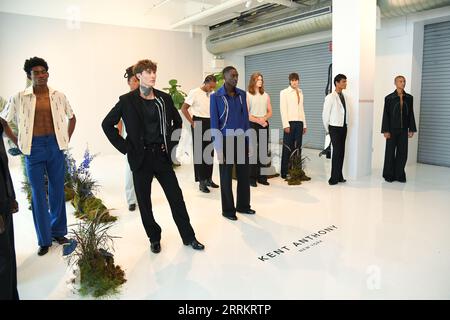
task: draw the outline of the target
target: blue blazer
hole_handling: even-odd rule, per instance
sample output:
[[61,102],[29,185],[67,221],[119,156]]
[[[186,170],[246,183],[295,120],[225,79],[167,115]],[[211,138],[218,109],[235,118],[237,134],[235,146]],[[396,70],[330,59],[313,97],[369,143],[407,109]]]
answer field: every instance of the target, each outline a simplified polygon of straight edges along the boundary
[[214,144],[217,149],[221,149],[221,140],[218,136],[219,132],[224,136],[235,135],[234,133],[226,130],[233,130],[242,129],[245,133],[250,127],[248,110],[246,96],[246,92],[238,88],[235,88],[236,94],[233,98],[229,96],[226,91],[225,86],[222,86],[218,91],[211,95],[210,100],[210,114],[212,134],[214,138]]

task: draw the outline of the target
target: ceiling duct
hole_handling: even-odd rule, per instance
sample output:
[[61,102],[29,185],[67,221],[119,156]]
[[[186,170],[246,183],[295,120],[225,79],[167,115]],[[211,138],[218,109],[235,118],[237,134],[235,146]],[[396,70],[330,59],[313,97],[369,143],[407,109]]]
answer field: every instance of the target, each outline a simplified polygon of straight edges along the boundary
[[450,5],[450,0],[378,0],[377,3],[380,8],[382,16],[387,18],[405,15],[413,13],[442,7]]
[[[241,23],[238,19],[233,20],[229,26],[223,26],[217,30],[213,30],[206,40],[206,46],[209,52],[216,55],[226,52],[293,37],[321,31],[330,30],[332,26],[332,10],[331,1],[322,1],[321,7],[313,6],[307,7],[308,1],[296,1],[299,2],[304,2],[307,9],[289,9],[279,10],[279,8],[268,8],[277,11],[274,13],[268,12],[264,15],[262,15],[255,21]],[[450,5],[450,0],[377,0],[379,5],[382,17],[389,18],[442,7]],[[314,1],[318,3],[321,1]]]

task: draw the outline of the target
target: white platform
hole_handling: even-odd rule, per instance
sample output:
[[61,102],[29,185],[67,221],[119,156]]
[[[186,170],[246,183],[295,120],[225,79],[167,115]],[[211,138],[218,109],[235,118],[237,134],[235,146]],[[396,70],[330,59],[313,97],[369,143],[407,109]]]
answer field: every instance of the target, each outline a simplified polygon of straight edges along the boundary
[[[152,197],[155,216],[162,229],[162,253],[152,254],[138,212],[128,213],[124,192],[124,158],[119,155],[94,159],[92,173],[102,186],[101,196],[119,219],[112,233],[123,238],[116,240],[115,261],[125,270],[127,281],[119,294],[111,299],[450,299],[450,169],[424,165],[412,165],[407,168],[408,184],[388,184],[381,178],[380,169],[375,169],[372,176],[333,187],[328,186],[329,161],[318,157],[316,151],[308,151],[311,160],[308,164],[308,174],[312,177],[312,181],[296,187],[289,186],[279,178],[270,179],[271,186],[252,188],[252,206],[258,213],[254,216],[238,215],[239,221],[233,222],[221,217],[220,193],[217,189],[208,194],[201,194],[193,180],[192,166],[182,166],[176,170],[197,238],[207,246],[205,252],[197,252],[183,245],[171,216],[168,204],[158,183],[154,180]],[[20,190],[21,169],[14,165],[12,170],[21,210],[15,217],[15,233],[18,268],[19,293],[22,299],[79,299],[78,295],[72,293],[66,284],[69,274],[66,261],[61,254],[61,247],[54,245],[46,256],[37,257],[37,243],[31,214],[23,194]],[[320,236],[321,243],[300,252],[307,244],[296,247],[292,243],[333,225],[338,228]],[[69,223],[75,222],[72,207],[67,204]],[[218,170],[214,167],[214,180],[219,183]],[[282,254],[273,251],[287,246]],[[270,259],[263,262],[261,256]]]

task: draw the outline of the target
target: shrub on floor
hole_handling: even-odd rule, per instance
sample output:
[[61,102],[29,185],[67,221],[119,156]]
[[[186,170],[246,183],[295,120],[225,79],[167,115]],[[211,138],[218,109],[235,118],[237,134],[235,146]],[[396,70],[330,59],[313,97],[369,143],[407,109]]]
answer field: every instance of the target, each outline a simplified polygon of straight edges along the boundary
[[101,199],[95,197],[94,193],[98,187],[97,182],[93,179],[89,170],[91,162],[97,156],[90,154],[89,149],[86,149],[82,163],[77,167],[74,159],[70,156],[67,157],[68,177],[69,175],[67,186],[73,190],[74,194],[71,203],[75,209],[75,216],[81,219],[94,220],[97,215],[101,216],[101,222],[107,222],[116,221],[117,217],[109,215],[109,211],[103,203]]
[[289,185],[301,185],[303,181],[309,181],[312,179],[307,176],[304,170],[304,164],[308,158],[305,156],[301,156],[301,148],[296,146],[292,151],[288,148],[291,151],[289,159],[288,166],[288,178],[286,179]]
[[104,222],[103,213],[98,213],[93,215],[93,219],[80,222],[77,224],[77,228],[71,231],[72,236],[77,242],[77,246],[75,250],[69,257],[69,264],[77,269],[78,278],[72,280],[78,291],[83,296],[91,295],[97,297],[107,296],[118,293],[120,286],[126,282],[125,274],[121,267],[114,264],[114,258],[112,253],[114,244],[113,239],[118,237],[109,236],[109,231],[115,222]]

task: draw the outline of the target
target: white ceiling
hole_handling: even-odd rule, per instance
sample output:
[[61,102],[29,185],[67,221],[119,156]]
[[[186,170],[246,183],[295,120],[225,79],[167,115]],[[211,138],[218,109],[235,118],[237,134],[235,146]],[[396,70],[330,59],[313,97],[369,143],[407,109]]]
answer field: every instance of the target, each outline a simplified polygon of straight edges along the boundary
[[[69,19],[72,21],[89,22],[105,24],[162,29],[171,29],[171,26],[179,21],[213,7],[231,1],[238,2],[233,0],[37,0],[0,0],[0,11],[4,12],[60,19]],[[196,25],[211,25],[238,16],[240,12],[248,10],[242,2],[230,8],[224,10],[198,22],[195,22]],[[176,30],[188,30],[190,26],[186,25]],[[259,4],[257,1],[252,1],[252,6]]]

